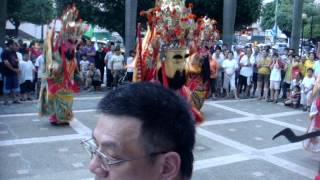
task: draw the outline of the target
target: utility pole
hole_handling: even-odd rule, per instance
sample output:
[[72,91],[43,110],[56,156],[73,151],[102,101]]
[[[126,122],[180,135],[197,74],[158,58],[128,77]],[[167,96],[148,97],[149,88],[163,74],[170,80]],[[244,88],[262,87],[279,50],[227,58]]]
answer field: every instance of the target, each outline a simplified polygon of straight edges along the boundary
[[314,17],[312,14],[311,18],[310,31],[310,39],[313,39],[313,27]]
[[224,0],[223,3],[224,3],[223,6],[223,43],[228,45],[228,46],[230,49],[234,39],[234,28],[236,15],[237,1],[238,0]]
[[7,11],[7,0],[1,0],[0,3],[0,47],[1,47],[5,48],[4,47],[6,32],[6,27]]
[[125,57],[128,57],[129,53],[129,51],[135,48],[136,34],[136,29],[137,11],[137,7],[138,1],[136,0],[125,0],[125,51]]
[[303,1],[301,0],[294,0],[293,16],[292,29],[290,45],[290,47],[294,49],[296,53],[297,51],[298,53],[300,41],[300,33],[302,22],[302,13]]
[[278,32],[277,18],[278,16],[278,2],[279,4],[278,0],[276,0],[275,3],[276,3],[275,6],[275,26],[274,24],[275,28],[274,43],[275,45],[276,43]]

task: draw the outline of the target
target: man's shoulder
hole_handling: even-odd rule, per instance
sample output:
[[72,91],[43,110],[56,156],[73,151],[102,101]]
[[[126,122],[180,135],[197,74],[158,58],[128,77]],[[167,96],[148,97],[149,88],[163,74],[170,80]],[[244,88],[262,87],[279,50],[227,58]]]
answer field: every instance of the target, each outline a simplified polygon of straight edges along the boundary
[[5,57],[7,57],[12,54],[14,54],[12,52],[6,49],[2,52],[2,56]]

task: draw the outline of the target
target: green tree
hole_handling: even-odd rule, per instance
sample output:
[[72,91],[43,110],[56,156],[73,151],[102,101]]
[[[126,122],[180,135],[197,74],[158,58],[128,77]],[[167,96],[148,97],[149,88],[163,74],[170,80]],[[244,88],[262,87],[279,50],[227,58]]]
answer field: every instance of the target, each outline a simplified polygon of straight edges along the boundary
[[7,18],[15,27],[16,35],[18,35],[18,29],[21,23],[24,22],[28,22],[33,23],[39,25],[47,24],[49,22],[53,19],[53,1],[51,0],[9,0],[7,6]]
[[[304,30],[304,34],[308,35],[305,37],[310,37],[310,26],[312,18],[313,16],[313,25],[314,37],[320,37],[320,36],[319,32],[317,28],[320,23],[320,8],[314,5],[313,0],[304,0],[303,9],[303,13],[307,15],[307,17],[304,21],[305,26]],[[278,25],[283,32],[288,36],[291,37],[292,19],[293,18],[292,13],[293,5],[292,0],[279,0],[278,19]],[[262,17],[261,26],[264,30],[266,29],[270,29],[274,26],[275,16],[275,5],[274,1],[269,3],[265,4],[262,9],[262,13],[261,15]]]
[[[98,25],[111,31],[115,31],[119,33],[123,38],[125,33],[125,0],[57,0],[57,13],[59,16],[68,5],[75,4],[79,10],[81,18],[89,23]],[[142,10],[150,9],[150,8],[154,7],[154,0],[138,0],[138,7],[137,14]],[[136,20],[145,24],[146,20],[138,15]]]
[[5,37],[6,22],[7,16],[7,0],[4,0],[0,1],[0,47],[4,47]]
[[[125,22],[125,0],[61,0],[57,0],[57,11],[60,15],[64,8],[69,4],[75,3],[79,10],[82,18],[90,23],[93,23],[110,30],[119,32],[124,38]],[[262,0],[238,0],[238,2],[235,29],[241,29],[252,24],[259,18],[262,4]],[[223,12],[220,10],[223,9],[223,0],[186,0],[186,3],[194,3],[194,13],[199,16],[208,16],[216,19],[222,28],[222,23]],[[137,13],[139,14],[140,11],[149,9],[155,6],[155,0],[138,0],[138,8]],[[137,21],[145,24],[146,20],[145,18],[138,15]]]
[[[260,14],[262,6],[262,1],[260,0],[237,0],[237,5],[235,27],[236,30],[240,30],[248,26],[257,21],[260,16]],[[186,3],[192,3],[194,4],[194,8],[193,10],[196,15],[201,16],[207,16],[211,18],[213,18],[217,20],[220,27],[222,27],[223,17],[223,0],[186,0]]]

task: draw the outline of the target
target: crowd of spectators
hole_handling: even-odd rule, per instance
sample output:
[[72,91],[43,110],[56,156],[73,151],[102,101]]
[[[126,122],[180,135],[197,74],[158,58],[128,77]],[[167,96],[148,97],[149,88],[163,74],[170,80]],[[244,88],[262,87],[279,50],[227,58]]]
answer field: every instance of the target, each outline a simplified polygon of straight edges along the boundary
[[[45,75],[45,63],[43,51],[43,42],[39,41],[33,41],[28,45],[21,40],[17,41],[11,39],[7,40],[5,48],[0,48],[0,94],[4,96],[4,104],[9,106],[10,102],[19,104],[23,101],[30,101],[39,97],[41,83]],[[134,51],[130,51],[130,55],[125,62],[124,54],[119,45],[115,45],[112,41],[107,44],[95,43],[87,39],[82,39],[80,43],[78,43],[76,50],[76,59],[78,63],[78,68],[80,72],[83,82],[81,85],[83,91],[101,91],[104,83],[108,89],[117,87],[122,81],[132,81],[133,71],[133,61]]]
[[320,62],[315,52],[304,52],[300,55],[292,49],[286,48],[283,54],[279,55],[277,50],[267,46],[261,48],[257,47],[248,46],[242,49],[233,48],[232,50],[218,46],[216,46],[212,55],[210,64],[211,76],[211,99],[231,97],[236,99],[243,98],[258,98],[256,99],[274,103],[283,102],[286,106],[291,106],[295,108],[302,107],[304,111],[309,111],[311,103],[307,100],[310,96],[317,77],[320,73]]

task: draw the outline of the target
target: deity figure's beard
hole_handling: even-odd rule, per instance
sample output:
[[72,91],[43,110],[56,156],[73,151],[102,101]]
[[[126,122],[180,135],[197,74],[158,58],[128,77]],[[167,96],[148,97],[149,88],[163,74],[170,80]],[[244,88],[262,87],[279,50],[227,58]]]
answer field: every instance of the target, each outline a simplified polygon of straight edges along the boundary
[[68,49],[65,53],[65,57],[66,57],[68,61],[69,59],[69,61],[74,59],[75,55],[75,54],[74,50],[70,49]]
[[[169,88],[175,90],[181,89],[186,83],[186,74],[185,70],[181,71],[176,71],[174,76],[173,78],[167,77]],[[163,83],[162,74],[162,69],[159,69],[158,73],[158,77],[160,82]]]

